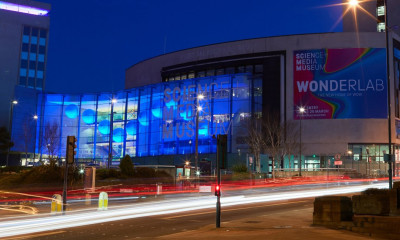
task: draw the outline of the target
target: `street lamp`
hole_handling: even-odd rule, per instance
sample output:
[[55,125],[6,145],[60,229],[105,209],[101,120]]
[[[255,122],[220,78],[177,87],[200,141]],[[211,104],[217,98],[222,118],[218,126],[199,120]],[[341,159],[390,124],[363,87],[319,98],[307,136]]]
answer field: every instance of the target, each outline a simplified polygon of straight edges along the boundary
[[36,156],[36,146],[37,130],[37,125],[38,115],[35,114],[33,117],[33,118],[36,122],[35,123],[35,133],[34,148],[34,153],[33,162],[35,162]]
[[388,172],[389,174],[389,189],[392,189],[392,160],[392,150],[391,129],[391,100],[390,95],[391,91],[390,84],[390,77],[389,70],[390,72],[389,62],[390,64],[389,55],[389,38],[388,31],[389,33],[388,23],[388,19],[387,0],[384,0],[385,18],[385,30],[386,50],[386,68],[387,66],[386,73],[387,81],[388,85],[387,90],[388,100],[387,98],[388,104],[388,140],[389,162],[388,160],[389,168]]
[[358,0],[349,0],[348,3],[350,6],[354,7],[358,6],[359,2]]
[[302,107],[299,107],[298,111],[300,114],[300,138],[299,159],[299,176],[301,176],[301,166],[302,150],[302,121],[303,115],[305,112],[306,111],[304,107],[300,106]]
[[[8,128],[9,126],[10,140],[11,142],[12,140],[12,127],[13,111],[14,105],[18,104],[18,101],[17,100],[13,100],[12,102],[11,100],[10,109],[9,124]],[[6,166],[10,165],[9,164],[9,157],[10,147],[8,147],[8,149],[6,157]]]
[[200,94],[198,94],[196,98],[196,123],[195,140],[195,167],[196,177],[198,177],[200,175],[196,173],[200,172],[198,170],[198,147],[199,123],[199,114],[201,110],[202,112],[202,108],[200,105],[200,100],[202,100],[204,99],[204,95]]

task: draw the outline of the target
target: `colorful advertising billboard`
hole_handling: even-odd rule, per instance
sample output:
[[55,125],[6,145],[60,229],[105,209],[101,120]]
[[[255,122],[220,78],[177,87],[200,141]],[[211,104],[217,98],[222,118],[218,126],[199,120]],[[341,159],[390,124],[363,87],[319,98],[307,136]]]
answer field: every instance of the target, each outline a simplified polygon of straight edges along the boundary
[[[387,118],[387,89],[386,66],[386,52],[384,48],[350,48],[348,49],[322,49],[294,51],[294,119],[331,119],[368,118]],[[306,110],[302,116],[298,109],[303,106]]]

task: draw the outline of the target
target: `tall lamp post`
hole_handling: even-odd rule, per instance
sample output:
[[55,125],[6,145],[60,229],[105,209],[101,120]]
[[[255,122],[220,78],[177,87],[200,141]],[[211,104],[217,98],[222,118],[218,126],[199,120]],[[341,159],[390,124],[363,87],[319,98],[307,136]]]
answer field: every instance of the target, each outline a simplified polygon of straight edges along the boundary
[[201,110],[202,112],[202,108],[199,101],[204,99],[204,97],[202,94],[198,94],[196,98],[196,122],[195,141],[195,170],[196,178],[198,178],[200,174],[198,167],[198,144],[199,126],[199,114]]
[[[10,105],[10,111],[9,122],[9,126],[10,140],[12,140],[12,127],[13,111],[14,105],[18,104],[18,101],[17,100],[13,100]],[[8,147],[8,149],[6,157],[6,166],[10,165],[9,164],[9,157],[10,147]]]
[[37,125],[38,115],[35,114],[33,117],[33,118],[35,121],[35,133],[34,138],[35,136],[34,145],[34,153],[33,162],[35,162],[36,156],[36,146],[37,130]]
[[301,176],[301,166],[302,150],[302,121],[303,115],[305,112],[305,108],[303,107],[299,107],[298,111],[300,114],[300,136],[299,153],[299,176]]
[[390,64],[389,53],[389,36],[388,19],[387,0],[384,0],[385,18],[385,29],[386,51],[386,74],[388,86],[387,85],[388,105],[388,140],[389,162],[388,160],[389,167],[388,171],[389,177],[389,189],[392,189],[392,183],[393,181],[392,176],[393,172],[392,170],[392,166],[394,159],[392,159],[392,149],[391,128],[391,99],[390,95],[391,93],[391,89],[390,72],[389,74],[390,69],[389,64]]

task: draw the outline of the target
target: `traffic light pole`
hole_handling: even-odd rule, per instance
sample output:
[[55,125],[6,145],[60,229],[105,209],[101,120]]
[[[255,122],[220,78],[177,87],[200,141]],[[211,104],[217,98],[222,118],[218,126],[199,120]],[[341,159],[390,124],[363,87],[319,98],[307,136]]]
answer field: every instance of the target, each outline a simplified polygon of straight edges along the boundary
[[67,192],[68,174],[68,165],[70,164],[74,164],[74,160],[76,153],[75,148],[77,147],[76,145],[77,139],[74,137],[76,136],[67,136],[67,144],[66,151],[65,168],[64,176],[63,193],[63,213],[64,215],[66,211],[67,201]]
[[64,215],[66,211],[67,199],[67,184],[68,180],[67,182],[68,174],[68,162],[66,158],[65,165],[64,181],[63,190],[63,213]]
[[216,228],[220,228],[221,206],[220,200],[220,186],[221,180],[220,163],[219,163],[221,159],[220,158],[219,150],[220,152],[221,150],[218,146],[217,148],[217,158],[216,165],[217,177],[217,181],[216,188],[219,188],[219,189],[216,189],[216,193],[218,192],[217,196],[216,211]]

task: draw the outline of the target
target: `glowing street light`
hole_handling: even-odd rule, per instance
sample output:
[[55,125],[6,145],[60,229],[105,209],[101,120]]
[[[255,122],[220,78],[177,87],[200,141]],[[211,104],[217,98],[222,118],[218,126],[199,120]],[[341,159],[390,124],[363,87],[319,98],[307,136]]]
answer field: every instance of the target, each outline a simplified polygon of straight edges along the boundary
[[303,115],[306,111],[305,107],[301,106],[298,109],[298,111],[300,115],[300,136],[299,153],[299,176],[301,176],[301,166],[302,150],[302,121]]
[[[17,100],[13,100],[12,102],[11,100],[10,108],[9,125],[9,129],[7,130],[9,130],[11,141],[12,139],[12,127],[13,111],[14,105],[17,105],[18,103],[18,101]],[[8,147],[8,149],[6,157],[6,166],[10,165],[9,164],[9,157],[10,147]]]
[[202,100],[204,99],[204,95],[200,94],[198,94],[196,98],[196,124],[195,141],[195,167],[196,177],[199,177],[200,173],[198,167],[198,145],[199,119],[199,113],[203,110],[200,104],[200,100]]
[[348,3],[350,6],[355,7],[359,5],[359,1],[357,0],[349,0]]

